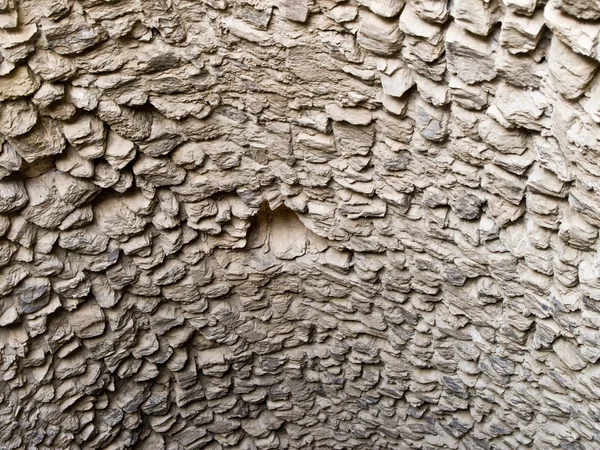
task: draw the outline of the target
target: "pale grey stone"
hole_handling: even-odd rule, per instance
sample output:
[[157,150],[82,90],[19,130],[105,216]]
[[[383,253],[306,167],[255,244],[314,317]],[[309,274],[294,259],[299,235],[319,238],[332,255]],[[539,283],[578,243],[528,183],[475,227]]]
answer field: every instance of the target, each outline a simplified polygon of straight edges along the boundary
[[106,32],[96,24],[91,19],[78,4],[75,4],[69,13],[69,15],[56,20],[43,19],[40,24],[43,32],[49,45],[58,53],[63,55],[67,55],[80,52],[102,41],[106,36]]
[[39,88],[40,84],[39,78],[37,77],[27,65],[20,65],[10,72],[10,73],[0,76],[0,101],[27,96],[32,94]]
[[593,78],[598,68],[598,63],[590,59],[573,52],[570,47],[561,42],[557,37],[553,37],[548,52],[548,66],[557,90],[568,99],[573,99],[578,97],[583,94]]
[[449,67],[466,83],[471,84],[494,79],[497,75],[493,55],[493,41],[489,39],[485,39],[469,33],[453,23],[450,26],[446,34],[446,50]]
[[156,186],[176,185],[181,183],[184,179],[186,174],[185,170],[176,166],[170,158],[154,158],[141,154],[137,158],[133,165],[133,170],[136,175],[143,177]]
[[538,10],[530,17],[524,16],[507,12],[504,17],[502,23],[502,30],[500,34],[500,39],[501,45],[507,48],[513,53],[525,53],[536,48],[538,43],[541,38],[544,25],[543,10]]
[[13,290],[12,294],[15,298],[17,302],[16,307],[19,314],[30,313],[37,311],[46,305],[49,301],[51,289],[50,279],[42,277],[35,278],[31,277],[24,280]]
[[64,136],[61,132],[59,123],[53,119],[41,118],[33,128],[28,132],[20,136],[11,138],[9,141],[21,157],[26,161],[30,163],[45,157],[59,154],[64,150],[66,145]]
[[19,315],[17,311],[16,307],[12,306],[11,307],[5,310],[0,316],[0,327],[3,327],[11,325],[18,322],[19,320]]
[[374,13],[380,16],[387,17],[392,17],[398,15],[402,9],[404,5],[404,0],[358,0],[358,3],[370,9]]
[[588,22],[579,20],[575,17],[567,15],[560,10],[555,2],[553,1],[547,3],[544,9],[544,17],[547,26],[555,35],[558,38],[570,47],[576,52],[600,61],[600,31],[594,22]]
[[414,84],[414,80],[412,72],[408,67],[400,67],[390,75],[383,73],[381,75],[381,81],[383,89],[386,95],[397,97],[402,97],[406,91],[408,91]]
[[19,100],[15,101],[7,101],[0,103],[0,133],[12,137],[24,134],[31,130],[35,125],[37,121],[37,112],[31,103],[23,100]]
[[29,198],[23,182],[19,180],[14,180],[4,179],[0,181],[0,214],[17,210],[22,207],[27,203]]
[[457,0],[452,3],[451,13],[458,25],[472,33],[483,36],[487,36],[496,22],[502,17],[502,12],[500,6],[500,2],[496,0],[483,1],[475,0]]
[[338,105],[333,103],[325,106],[325,110],[328,116],[335,121],[342,121],[347,122],[353,125],[368,125],[372,120],[372,114],[367,109],[355,107],[345,108],[341,107]]
[[589,20],[600,19],[600,5],[596,2],[589,2],[581,0],[556,0],[555,3],[559,9],[572,16],[582,19]]
[[398,22],[390,19],[385,19],[379,16],[366,11],[360,11],[359,16],[360,26],[357,39],[358,43],[364,48],[378,54],[385,55],[389,55],[401,48],[403,35],[398,26]]
[[107,235],[114,238],[120,238],[124,236],[132,235],[140,233],[145,227],[146,221],[135,214],[119,199],[112,197],[94,205],[94,216],[101,230]]
[[442,0],[414,0],[412,3],[416,13],[423,19],[430,22],[443,23],[448,19],[449,11],[449,2]]

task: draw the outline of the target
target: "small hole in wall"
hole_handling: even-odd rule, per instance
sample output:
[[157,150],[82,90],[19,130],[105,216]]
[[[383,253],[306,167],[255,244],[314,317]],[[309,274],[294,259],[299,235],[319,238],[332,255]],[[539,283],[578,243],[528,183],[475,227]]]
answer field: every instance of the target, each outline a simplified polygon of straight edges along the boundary
[[295,212],[283,204],[272,210],[269,204],[265,201],[261,205],[257,213],[252,219],[250,227],[247,235],[247,241],[246,248],[249,249],[261,247],[267,245],[269,251],[272,251],[277,258],[289,260],[302,255],[306,252],[308,231]]

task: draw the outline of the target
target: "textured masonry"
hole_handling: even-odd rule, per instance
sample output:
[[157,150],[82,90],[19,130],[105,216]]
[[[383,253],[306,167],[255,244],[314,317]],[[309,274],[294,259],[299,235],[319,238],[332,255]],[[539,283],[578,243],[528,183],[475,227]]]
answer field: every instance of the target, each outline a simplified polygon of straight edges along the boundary
[[210,449],[482,449],[600,449],[600,74],[600,0],[57,0],[0,0],[0,449]]

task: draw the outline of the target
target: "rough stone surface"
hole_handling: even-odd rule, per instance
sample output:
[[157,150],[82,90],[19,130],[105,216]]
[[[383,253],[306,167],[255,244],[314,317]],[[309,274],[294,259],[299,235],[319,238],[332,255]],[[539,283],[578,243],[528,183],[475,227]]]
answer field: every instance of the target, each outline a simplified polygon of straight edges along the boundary
[[0,449],[208,449],[321,449],[592,450],[600,448],[600,241],[600,2],[593,0],[0,0]]

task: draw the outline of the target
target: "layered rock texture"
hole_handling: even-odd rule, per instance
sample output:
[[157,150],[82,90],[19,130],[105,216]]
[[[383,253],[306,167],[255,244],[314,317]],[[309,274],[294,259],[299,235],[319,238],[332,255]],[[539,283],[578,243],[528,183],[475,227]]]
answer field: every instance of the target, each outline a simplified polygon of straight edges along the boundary
[[552,449],[600,449],[600,75],[600,1],[589,0],[0,0],[0,449]]

